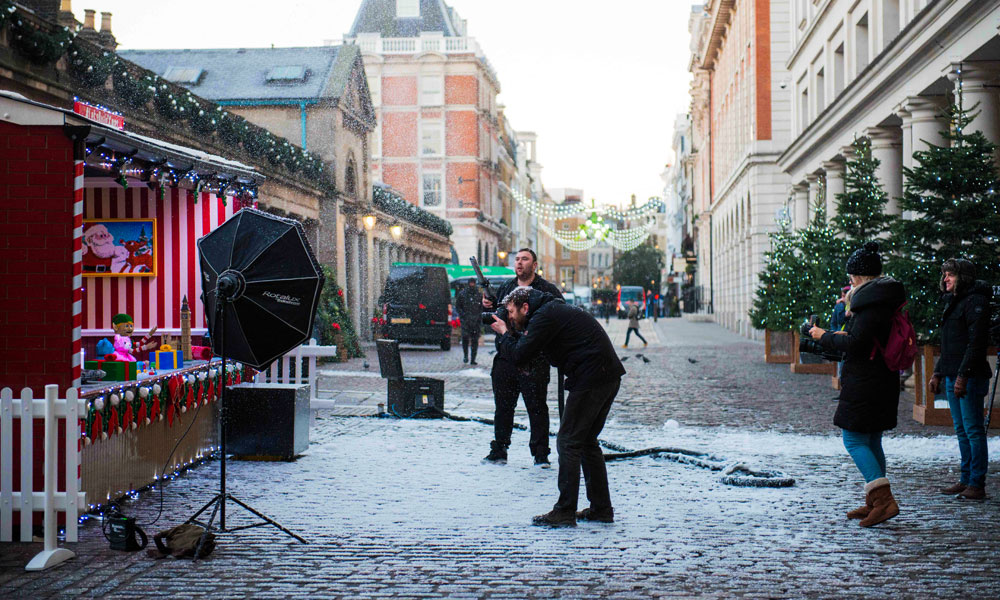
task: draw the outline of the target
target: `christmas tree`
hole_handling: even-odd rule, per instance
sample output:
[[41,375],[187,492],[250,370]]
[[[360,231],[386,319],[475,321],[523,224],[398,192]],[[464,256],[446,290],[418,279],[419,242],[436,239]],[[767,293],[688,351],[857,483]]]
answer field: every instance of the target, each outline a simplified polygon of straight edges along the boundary
[[798,232],[796,246],[803,263],[803,271],[798,275],[805,285],[806,295],[799,310],[800,319],[810,315],[819,315],[819,325],[825,327],[828,323],[841,289],[846,282],[845,267],[848,254],[846,243],[827,222],[824,196],[822,189],[817,202],[813,209],[813,218],[808,227]]
[[325,280],[324,287],[322,291],[316,317],[316,325],[319,330],[320,336],[319,342],[323,345],[335,345],[342,344],[347,348],[347,358],[363,357],[355,330],[347,308],[344,293],[337,283],[335,271],[324,265],[323,269]]
[[753,328],[777,331],[789,331],[798,327],[802,318],[802,312],[808,298],[808,290],[803,277],[805,265],[797,251],[798,241],[798,234],[790,230],[788,219],[779,220],[779,231],[769,235],[771,248],[765,255],[766,264],[763,271],[759,273],[759,283],[749,315]]
[[857,137],[852,145],[854,149],[854,158],[846,162],[846,172],[844,178],[845,192],[836,195],[837,215],[832,219],[834,228],[842,235],[850,248],[859,248],[866,242],[884,235],[896,217],[885,214],[885,206],[888,200],[888,196],[878,181],[875,173],[881,161],[872,157],[870,139]]
[[950,146],[932,146],[927,150],[914,153],[914,168],[903,168],[906,181],[901,207],[916,214],[914,219],[899,219],[891,229],[896,250],[890,258],[889,271],[904,283],[908,292],[910,317],[920,338],[930,342],[936,341],[941,318],[939,281],[941,277],[940,266],[947,258],[964,257],[976,264],[978,277],[994,285],[1000,284],[1000,202],[994,154],[997,148],[979,131],[975,131],[975,113],[962,107],[961,81],[959,81],[955,104],[945,110],[951,127],[942,133]]

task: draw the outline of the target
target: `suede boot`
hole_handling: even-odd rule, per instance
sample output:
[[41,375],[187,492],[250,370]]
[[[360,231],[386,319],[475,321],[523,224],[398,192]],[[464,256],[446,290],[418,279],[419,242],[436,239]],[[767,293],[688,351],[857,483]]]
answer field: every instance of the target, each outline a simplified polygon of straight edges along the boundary
[[869,527],[887,520],[899,514],[899,508],[897,503],[891,492],[890,485],[888,479],[883,477],[868,483],[865,487],[866,492],[872,503],[872,511],[859,524],[863,527]]
[[865,505],[850,511],[846,514],[848,519],[863,519],[869,515],[873,508],[871,495],[866,492]]
[[965,484],[960,482],[951,486],[945,487],[940,489],[940,493],[948,495],[953,495],[958,494],[964,491],[968,486]]

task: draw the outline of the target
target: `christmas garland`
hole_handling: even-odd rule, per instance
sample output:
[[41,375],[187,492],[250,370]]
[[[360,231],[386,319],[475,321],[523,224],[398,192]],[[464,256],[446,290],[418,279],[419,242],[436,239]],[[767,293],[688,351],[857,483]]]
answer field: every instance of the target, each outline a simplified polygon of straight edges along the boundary
[[[134,430],[165,420],[171,428],[179,416],[201,405],[206,405],[219,399],[222,384],[223,372],[221,364],[206,365],[201,371],[177,374],[150,382],[129,382],[105,395],[89,400],[86,415],[82,420],[84,444],[89,445],[123,433],[127,430]],[[238,364],[227,367],[226,385],[234,385],[252,378],[255,374],[254,369]]]
[[355,330],[347,308],[343,290],[338,286],[335,272],[327,266],[323,266],[325,282],[321,295],[316,319],[320,333],[320,343],[324,345],[338,345],[338,353],[348,358],[363,357],[364,353],[361,350]]
[[386,188],[379,186],[375,186],[373,192],[373,202],[376,208],[392,216],[397,217],[444,236],[448,237],[454,232],[451,223],[409,202]]

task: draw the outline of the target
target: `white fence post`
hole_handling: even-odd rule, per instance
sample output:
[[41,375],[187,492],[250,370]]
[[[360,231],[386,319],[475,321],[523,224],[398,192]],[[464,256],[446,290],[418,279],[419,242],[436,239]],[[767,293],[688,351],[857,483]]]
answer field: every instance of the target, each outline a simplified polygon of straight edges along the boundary
[[32,541],[33,483],[33,401],[31,388],[23,388],[21,392],[21,418],[20,422],[21,440],[21,448],[20,523],[20,541]]
[[[43,503],[44,537],[43,551],[33,557],[26,567],[26,571],[38,571],[50,568],[74,557],[74,553],[67,549],[58,547],[56,534],[57,524],[55,505],[57,481],[58,451],[58,421],[56,413],[56,402],[58,395],[58,385],[46,385],[44,419],[45,423],[44,478],[44,499]],[[75,390],[69,390],[74,393],[67,394],[67,410],[70,402],[76,403]],[[31,513],[22,513],[22,524],[31,522]],[[30,489],[26,492],[22,487],[22,497],[31,496]],[[67,448],[67,454],[76,453],[76,448]],[[76,428],[76,422],[71,425],[67,421],[67,428]],[[67,495],[67,507],[72,503]],[[33,424],[28,420],[29,427]]]
[[13,391],[9,388],[3,388],[0,392],[0,542],[12,542],[12,530],[13,496],[12,492],[13,450],[12,428],[13,418]]

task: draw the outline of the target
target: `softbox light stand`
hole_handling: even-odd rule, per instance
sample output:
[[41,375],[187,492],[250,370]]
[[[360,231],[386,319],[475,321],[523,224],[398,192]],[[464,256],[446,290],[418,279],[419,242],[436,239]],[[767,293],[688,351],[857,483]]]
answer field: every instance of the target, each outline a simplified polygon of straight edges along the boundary
[[[304,539],[254,508],[226,491],[227,437],[227,408],[226,399],[228,358],[226,354],[225,335],[225,324],[227,309],[232,300],[232,295],[238,286],[238,282],[228,274],[219,278],[216,292],[217,304],[216,308],[219,342],[223,367],[220,395],[220,491],[207,503],[198,510],[187,522],[202,526],[205,530],[200,539],[192,560],[197,560],[201,554],[202,547],[209,532],[227,533],[239,530],[269,525],[304,544],[309,543]],[[262,520],[254,523],[227,528],[226,523],[226,501],[230,501]],[[199,522],[198,517],[211,507],[212,511],[207,523]],[[219,518],[218,526],[214,525],[217,514]]]
[[[271,526],[300,542],[307,543],[304,539],[228,492],[226,486],[228,408],[227,403],[227,369],[230,361],[239,362],[262,371],[275,360],[309,339],[324,280],[322,272],[300,223],[252,209],[244,209],[198,241],[204,304],[214,353],[223,359],[223,379],[220,391],[220,491],[187,521],[206,528],[194,554],[197,559],[209,532],[225,533],[262,526]],[[234,527],[226,526],[226,505],[229,500],[261,521]],[[197,520],[211,508],[207,523]]]

